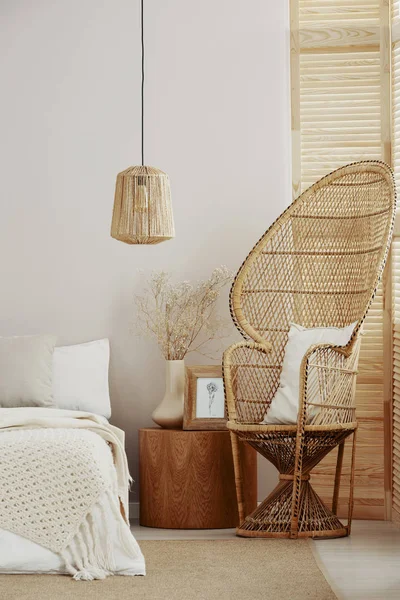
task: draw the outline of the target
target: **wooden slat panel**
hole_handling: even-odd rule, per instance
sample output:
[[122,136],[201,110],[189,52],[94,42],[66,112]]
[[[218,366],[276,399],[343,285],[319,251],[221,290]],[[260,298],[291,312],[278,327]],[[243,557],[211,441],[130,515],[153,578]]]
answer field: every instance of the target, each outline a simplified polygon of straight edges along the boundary
[[379,45],[379,29],[380,21],[379,4],[377,0],[354,2],[347,0],[299,0],[299,15],[301,30],[300,40],[302,48],[330,47],[334,50],[341,46],[352,46],[370,44]]
[[348,0],[299,0],[300,46],[302,50],[310,50],[318,48],[329,48],[333,51],[343,48],[370,45],[379,46],[380,34],[379,28],[380,24],[379,0],[352,2]]
[[315,18],[319,20],[326,20],[331,23],[337,21],[342,22],[349,19],[355,19],[358,21],[371,20],[373,24],[379,24],[379,3],[375,0],[299,0],[299,12],[302,23],[304,24]]
[[[393,45],[392,58],[392,78],[393,82],[392,95],[392,103],[393,111],[392,116],[393,138],[392,151],[393,161],[393,165],[396,181],[397,188],[399,189],[400,179],[400,93],[399,86],[395,84],[400,78],[400,43],[398,43]],[[394,283],[396,286],[400,286],[400,272],[395,274],[396,280]]]
[[392,20],[392,26],[397,24],[396,23],[400,17],[400,5],[399,0],[392,0],[391,12],[392,12],[391,16]]
[[[392,471],[393,475],[392,488],[392,519],[400,524],[400,236],[400,232],[395,230],[395,238],[392,245],[392,295],[393,299],[392,310],[393,336],[393,388],[392,392],[393,430]],[[399,1],[395,0],[392,4],[392,134],[392,159],[397,188],[399,189],[400,179],[400,20]]]
[[352,52],[337,54],[327,52],[301,55],[300,60],[300,74],[301,98],[300,102],[302,187],[304,189],[329,172],[347,163],[362,159],[376,159],[381,157],[380,58],[378,49],[365,52]]
[[393,507],[392,511],[392,515],[393,521],[399,525],[400,525],[400,507],[396,507],[396,508]]
[[[400,524],[400,284],[400,237],[395,237],[392,245],[393,305],[393,407],[393,448],[392,461],[393,475],[392,498],[393,502],[392,509],[392,518]],[[400,137],[398,117],[397,114],[400,97],[396,91],[393,91],[393,108],[394,112],[393,125],[393,146],[394,154],[397,158],[400,148]],[[400,70],[400,55],[398,51],[393,51],[393,76]],[[395,175],[398,186],[400,177],[398,157],[395,166]]]
[[367,23],[356,26],[347,25],[346,27],[321,27],[321,25],[313,27],[309,26],[305,28],[300,29],[300,49],[334,48],[338,46],[347,47],[356,47],[369,45],[374,46],[378,46],[379,42],[379,27],[375,26],[369,26]]
[[[297,159],[301,166],[301,190],[305,189],[331,171],[347,163],[365,159],[391,160],[390,95],[390,45],[388,5],[386,0],[300,0],[296,5],[296,24],[300,46],[300,81],[295,82],[297,99],[300,105],[301,154]],[[388,389],[385,378],[384,354],[387,350],[383,334],[387,322],[385,289],[381,285],[365,323],[361,349],[356,394],[357,416],[359,423],[356,458],[354,517],[387,519],[385,483],[384,407]],[[333,489],[333,479],[336,463],[336,452],[332,452],[319,466],[312,477],[317,491],[330,506]],[[339,498],[339,510],[342,515],[347,511],[350,465],[351,440],[346,443],[343,471],[344,478]],[[397,82],[400,90],[400,72]],[[400,272],[398,285],[400,290]]]
[[[384,519],[385,513],[384,472],[384,435],[382,418],[373,421],[358,418],[359,425],[357,435],[355,490],[354,517],[368,519]],[[313,472],[312,480],[318,493],[327,505],[331,508],[333,491],[332,482],[335,472],[337,451],[334,451],[325,458]],[[339,515],[344,518],[347,516],[349,491],[350,465],[350,457],[351,439],[345,443],[345,449],[338,509]]]
[[300,55],[299,32],[299,6],[297,0],[290,0],[290,24],[291,28],[290,45],[290,62],[291,84],[291,131],[292,153],[292,200],[296,199],[301,193],[301,145],[300,122]]

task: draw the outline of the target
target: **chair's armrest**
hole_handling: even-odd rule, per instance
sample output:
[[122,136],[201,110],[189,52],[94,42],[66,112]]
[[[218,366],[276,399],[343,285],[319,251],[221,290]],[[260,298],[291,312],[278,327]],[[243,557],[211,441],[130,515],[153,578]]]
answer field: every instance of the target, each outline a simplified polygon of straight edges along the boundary
[[351,423],[355,421],[355,388],[361,337],[358,333],[352,340],[351,344],[342,347],[329,344],[318,344],[310,347],[303,358],[300,370],[300,388],[298,428],[303,429],[306,424],[315,425],[325,425]]
[[268,343],[260,343],[244,341],[233,345],[224,352],[223,359],[223,373],[227,406],[230,420],[245,423],[259,423],[264,417],[267,407],[272,399],[279,384],[280,366],[271,362],[272,345]]

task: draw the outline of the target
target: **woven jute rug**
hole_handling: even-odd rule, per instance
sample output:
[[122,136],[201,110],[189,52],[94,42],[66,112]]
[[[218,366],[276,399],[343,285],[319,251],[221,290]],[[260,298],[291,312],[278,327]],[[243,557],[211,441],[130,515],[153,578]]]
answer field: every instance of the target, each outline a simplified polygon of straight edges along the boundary
[[6,600],[176,600],[332,600],[336,598],[315,561],[309,543],[304,540],[259,540],[233,539],[224,541],[217,540],[185,541],[146,541],[140,542],[147,564],[147,575],[143,577],[111,577],[103,581],[85,582],[76,582],[67,576],[49,575],[0,575],[0,598]]

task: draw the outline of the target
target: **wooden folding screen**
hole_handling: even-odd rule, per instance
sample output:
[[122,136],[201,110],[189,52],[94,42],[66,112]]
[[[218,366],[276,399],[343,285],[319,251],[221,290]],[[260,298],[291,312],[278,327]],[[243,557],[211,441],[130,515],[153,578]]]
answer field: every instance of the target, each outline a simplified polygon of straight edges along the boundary
[[392,246],[393,287],[394,304],[393,309],[393,463],[392,514],[392,519],[400,524],[400,237],[395,237]]
[[[293,193],[294,197],[318,179],[338,167],[354,161],[369,159],[381,159],[391,164],[390,38],[389,0],[291,0],[291,80]],[[390,437],[391,375],[391,344],[384,344],[384,329],[391,336],[391,305],[390,278],[387,270],[385,280],[381,286],[365,324],[359,368],[356,400],[359,426],[357,448],[354,517],[359,518],[390,519],[391,503],[391,448],[389,440],[385,446],[385,435]],[[331,498],[336,453],[332,453],[316,470],[313,478],[316,489],[327,504]],[[348,491],[349,453],[345,452],[343,479],[339,500],[339,512],[344,511]],[[400,408],[400,367],[399,363],[399,412]],[[400,468],[399,464],[399,492],[400,488]]]
[[[392,463],[393,475],[392,498],[392,518],[400,524],[400,230],[399,223],[396,223],[395,236],[392,246],[392,261],[393,333],[393,415],[392,426],[393,448]],[[391,31],[392,53],[392,132],[393,166],[398,190],[400,190],[400,9],[400,4],[398,0],[392,2],[392,26]]]

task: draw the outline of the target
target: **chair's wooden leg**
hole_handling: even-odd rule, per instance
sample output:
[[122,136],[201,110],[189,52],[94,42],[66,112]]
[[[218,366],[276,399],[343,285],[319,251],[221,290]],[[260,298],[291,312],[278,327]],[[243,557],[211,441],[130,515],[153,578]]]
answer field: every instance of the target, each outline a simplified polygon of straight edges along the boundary
[[348,513],[348,522],[347,527],[348,535],[350,535],[351,531],[352,517],[353,513],[354,501],[354,489],[355,467],[356,441],[356,429],[353,434],[352,454],[351,463],[350,486],[349,502]]
[[235,433],[231,431],[230,433],[232,448],[233,459],[235,478],[236,493],[237,499],[239,519],[239,525],[243,522],[245,518],[245,507],[244,503],[243,480],[241,466],[239,443],[239,438]]
[[333,497],[332,504],[332,512],[337,515],[338,506],[338,502],[340,487],[343,459],[345,442],[343,440],[338,447],[338,451],[336,469],[334,487]]
[[295,462],[293,484],[292,509],[291,512],[291,521],[290,538],[294,539],[298,538],[298,518],[299,514],[300,492],[301,487],[302,465],[302,460],[304,440],[304,435],[300,432],[298,432],[296,441]]

